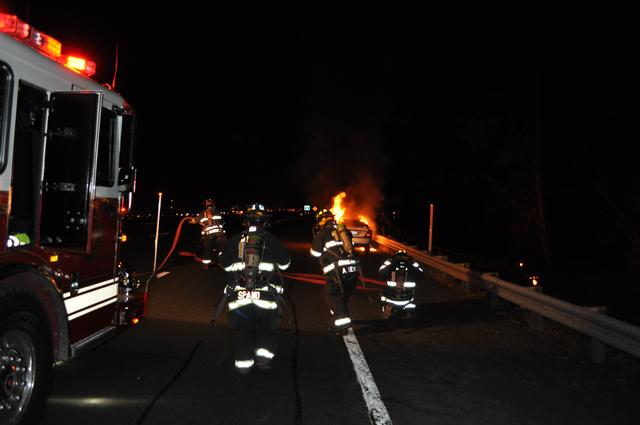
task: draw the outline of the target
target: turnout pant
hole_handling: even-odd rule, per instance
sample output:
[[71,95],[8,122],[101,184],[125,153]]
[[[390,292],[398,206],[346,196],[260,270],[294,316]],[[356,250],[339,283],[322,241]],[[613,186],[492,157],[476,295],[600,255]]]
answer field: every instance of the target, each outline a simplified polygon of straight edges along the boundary
[[216,233],[211,235],[203,235],[201,241],[199,248],[202,252],[200,253],[204,264],[218,264],[218,257],[217,257],[224,247],[226,241],[224,236],[218,236]]
[[212,259],[211,250],[212,252],[212,247],[213,243],[212,236],[208,235],[203,235],[202,240],[202,259],[204,264],[208,264],[211,263]]
[[334,277],[327,276],[326,289],[326,298],[331,313],[330,326],[335,327],[342,327],[349,326],[351,322],[350,314],[348,306],[349,299],[355,290],[356,284],[356,275],[343,275],[341,279]]
[[260,357],[269,361],[275,355],[277,347],[277,335],[282,317],[280,312],[276,309],[263,309],[253,304],[249,304],[229,311],[228,319],[233,332],[234,351],[236,367],[252,367],[254,360],[261,360],[255,357]]

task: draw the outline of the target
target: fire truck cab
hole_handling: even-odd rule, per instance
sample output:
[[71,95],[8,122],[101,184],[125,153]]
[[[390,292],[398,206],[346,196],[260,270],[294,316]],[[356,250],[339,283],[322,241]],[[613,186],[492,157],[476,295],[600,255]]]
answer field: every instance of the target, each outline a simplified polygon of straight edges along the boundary
[[133,159],[134,113],[129,104],[117,93],[89,78],[96,66],[81,58],[62,55],[60,43],[12,15],[0,14],[0,423],[15,424],[35,423],[43,412],[54,363],[71,359],[123,326],[134,324],[143,318],[145,301],[134,274],[119,260],[123,218],[129,210],[135,186]]

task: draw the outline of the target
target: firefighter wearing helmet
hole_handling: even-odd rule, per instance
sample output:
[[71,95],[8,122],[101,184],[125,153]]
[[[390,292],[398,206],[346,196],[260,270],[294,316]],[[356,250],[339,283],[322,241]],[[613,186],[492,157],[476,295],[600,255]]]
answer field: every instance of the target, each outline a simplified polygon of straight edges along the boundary
[[348,302],[356,287],[359,269],[359,265],[351,239],[351,234],[343,224],[338,224],[330,211],[322,209],[316,215],[315,233],[310,251],[312,256],[318,258],[321,268],[326,280],[325,293],[330,313],[329,332],[345,335],[351,326],[351,319],[348,307]]
[[399,250],[383,262],[379,269],[379,273],[384,277],[387,285],[383,291],[380,299],[382,306],[383,315],[387,318],[403,315],[410,316],[415,310],[415,294],[416,280],[423,271],[419,264],[409,256],[407,252],[403,250]]
[[248,207],[244,215],[245,230],[229,239],[220,257],[220,264],[227,273],[227,284],[224,297],[228,307],[228,320],[233,332],[235,367],[239,373],[246,374],[255,366],[259,368],[269,368],[272,360],[276,356],[277,335],[282,317],[283,296],[284,288],[278,271],[288,269],[291,260],[288,251],[278,239],[265,229],[269,217],[264,205],[256,203]]
[[335,220],[333,215],[330,211],[326,209],[321,209],[316,212],[315,218],[312,232],[314,236],[320,230],[324,227],[325,223],[329,220]]
[[197,258],[201,258],[202,267],[206,269],[216,262],[218,256],[221,251],[226,239],[222,217],[216,210],[215,203],[211,198],[204,201],[204,210],[196,216],[195,223],[201,225],[201,239],[197,251]]

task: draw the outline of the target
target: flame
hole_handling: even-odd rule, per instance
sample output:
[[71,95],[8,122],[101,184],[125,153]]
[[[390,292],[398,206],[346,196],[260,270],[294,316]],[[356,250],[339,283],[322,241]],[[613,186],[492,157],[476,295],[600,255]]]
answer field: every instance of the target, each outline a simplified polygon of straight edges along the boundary
[[341,223],[346,211],[346,207],[342,207],[342,201],[346,196],[346,192],[342,192],[332,198],[333,206],[330,210],[334,216],[337,223]]
[[375,231],[376,224],[370,217],[369,215],[362,213],[365,211],[369,212],[369,210],[357,205],[352,201],[346,201],[347,194],[344,190],[332,198],[333,207],[329,209],[335,218],[337,223],[341,223],[346,218],[354,218],[368,225],[371,229]]
[[370,221],[365,215],[359,214],[361,215],[358,215],[357,219],[362,222],[370,226]]

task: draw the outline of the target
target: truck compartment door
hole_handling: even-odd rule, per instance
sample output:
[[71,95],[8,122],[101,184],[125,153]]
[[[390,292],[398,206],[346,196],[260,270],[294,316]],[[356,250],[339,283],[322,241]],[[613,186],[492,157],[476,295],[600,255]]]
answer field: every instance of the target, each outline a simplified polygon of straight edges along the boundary
[[95,190],[95,174],[100,115],[102,100],[102,94],[98,92],[57,92],[52,94],[50,99],[43,175],[40,243],[43,246],[88,251],[90,214],[91,214],[90,202]]

